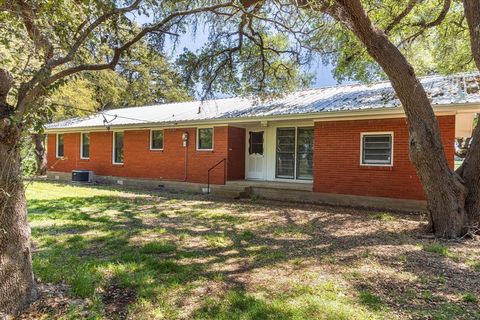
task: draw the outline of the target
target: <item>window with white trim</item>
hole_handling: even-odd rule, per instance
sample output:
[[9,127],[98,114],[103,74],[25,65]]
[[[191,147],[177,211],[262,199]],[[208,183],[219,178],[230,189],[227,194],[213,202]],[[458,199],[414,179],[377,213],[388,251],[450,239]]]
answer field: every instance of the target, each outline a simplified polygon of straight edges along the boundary
[[59,158],[63,158],[64,156],[64,135],[62,134],[57,134],[56,139],[56,157]]
[[313,127],[300,127],[284,128],[277,128],[276,139],[276,178],[284,179],[313,180],[313,167],[314,131]]
[[377,134],[371,133],[373,134],[362,134],[361,163],[363,165],[392,165],[392,149],[393,133],[382,133]]
[[124,133],[122,132],[114,132],[113,135],[113,163],[116,164],[123,164],[124,160]]
[[198,128],[197,131],[197,150],[213,150],[213,128]]
[[90,151],[90,140],[89,133],[81,133],[81,144],[80,155],[81,159],[89,159]]
[[163,150],[164,142],[164,134],[163,130],[151,130],[150,141],[150,149],[153,150]]

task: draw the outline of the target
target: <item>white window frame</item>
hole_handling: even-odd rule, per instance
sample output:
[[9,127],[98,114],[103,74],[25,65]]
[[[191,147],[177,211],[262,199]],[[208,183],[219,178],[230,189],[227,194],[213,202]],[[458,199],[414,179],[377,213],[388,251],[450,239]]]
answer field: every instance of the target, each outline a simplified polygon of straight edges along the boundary
[[[165,136],[165,132],[164,129],[150,129],[150,150],[153,151],[163,151],[164,149]],[[162,131],[162,148],[153,148],[153,132],[156,131]]]
[[[214,135],[215,135],[214,131],[215,131],[214,127],[197,127],[196,130],[196,150],[199,151],[213,151],[214,149]],[[199,138],[200,138],[199,134],[199,130],[201,130],[202,129],[212,129],[212,148],[208,149],[200,149],[199,146]]]
[[[112,131],[112,164],[117,165],[122,165],[125,163],[123,162],[115,162],[115,134],[118,133],[123,133],[123,135],[124,141],[123,139],[124,145],[125,143],[125,135],[124,131],[120,130],[116,130],[118,131]],[[125,151],[125,145],[123,147]]]
[[[65,145],[64,134],[58,134],[57,132],[56,137],[56,148],[55,152],[57,160],[65,157]],[[63,137],[63,156],[59,156],[58,152],[59,150],[58,145],[59,147],[59,138],[58,140],[59,135],[62,135]]]
[[[394,132],[392,131],[383,131],[381,132],[362,132],[360,135],[360,165],[363,166],[373,166],[388,167],[392,167],[394,163]],[[363,163],[363,142],[364,136],[374,136],[377,135],[390,135],[391,137],[391,159],[390,163]]]
[[[85,160],[91,159],[90,158],[89,156],[84,158],[83,153],[83,136],[84,134],[88,134],[90,139],[90,132],[80,132],[80,159]],[[89,142],[89,150],[90,148],[90,140]],[[89,153],[90,155],[90,152]]]

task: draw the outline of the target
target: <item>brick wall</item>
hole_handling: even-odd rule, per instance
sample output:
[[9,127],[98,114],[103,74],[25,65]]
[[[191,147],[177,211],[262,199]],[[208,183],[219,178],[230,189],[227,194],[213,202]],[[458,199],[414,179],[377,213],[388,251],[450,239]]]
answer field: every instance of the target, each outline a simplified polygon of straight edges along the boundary
[[[315,122],[315,140],[314,179],[313,190],[317,192],[409,199],[424,199],[423,190],[414,168],[409,159],[408,152],[408,132],[405,119],[383,119],[379,120],[333,121]],[[380,132],[383,131],[394,131],[393,166],[389,167],[367,166],[360,166],[360,132]],[[454,150],[455,116],[440,116],[438,119],[447,158],[451,167],[454,167]]]
[[[214,128],[214,151],[196,151],[196,128],[178,129],[164,129],[164,150],[150,150],[150,130],[132,130],[124,131],[124,164],[118,165],[112,164],[113,132],[90,132],[90,159],[86,160],[80,159],[80,133],[64,133],[65,159],[55,159],[56,134],[48,134],[48,170],[52,171],[69,172],[75,169],[83,169],[92,170],[98,175],[174,180],[186,180],[190,182],[206,183],[208,169],[223,158],[227,158],[229,154],[229,134],[232,133],[232,138],[238,139],[241,129],[224,126]],[[228,163],[233,167],[228,170],[228,176],[235,178],[243,176],[244,172],[244,157],[237,157],[238,150],[233,148]],[[222,164],[211,172],[211,183],[223,183],[224,169]],[[182,135],[185,131],[189,133],[189,141],[187,149],[182,146]]]

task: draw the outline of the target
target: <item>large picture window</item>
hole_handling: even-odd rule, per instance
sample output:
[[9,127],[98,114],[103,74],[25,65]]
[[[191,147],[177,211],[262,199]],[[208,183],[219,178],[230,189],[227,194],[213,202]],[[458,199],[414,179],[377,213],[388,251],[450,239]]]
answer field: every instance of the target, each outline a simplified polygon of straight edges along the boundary
[[392,165],[392,149],[393,133],[365,133],[361,135],[362,139],[361,154],[361,165]]
[[203,151],[213,150],[213,128],[198,128],[197,131],[197,150],[205,150]]
[[122,132],[114,132],[113,135],[113,163],[116,164],[123,164],[124,160],[124,133]]
[[312,180],[313,175],[313,127],[305,127],[303,128],[278,128],[276,138],[276,178],[287,179]]
[[59,158],[63,158],[64,156],[64,135],[62,134],[57,134],[56,139],[56,157]]
[[150,143],[150,149],[153,150],[163,150],[164,142],[164,134],[163,130],[151,130]]
[[89,133],[81,133],[81,146],[80,155],[81,159],[89,159],[90,151],[90,140]]

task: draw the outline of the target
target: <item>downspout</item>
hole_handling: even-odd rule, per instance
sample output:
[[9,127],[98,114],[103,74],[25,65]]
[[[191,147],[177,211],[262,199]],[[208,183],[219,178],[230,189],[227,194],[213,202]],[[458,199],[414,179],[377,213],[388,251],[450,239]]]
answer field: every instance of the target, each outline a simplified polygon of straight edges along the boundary
[[182,181],[186,182],[187,181],[188,163],[188,141],[187,141],[185,146],[184,147],[185,151],[184,158],[184,165],[185,163],[184,172],[184,180]]

